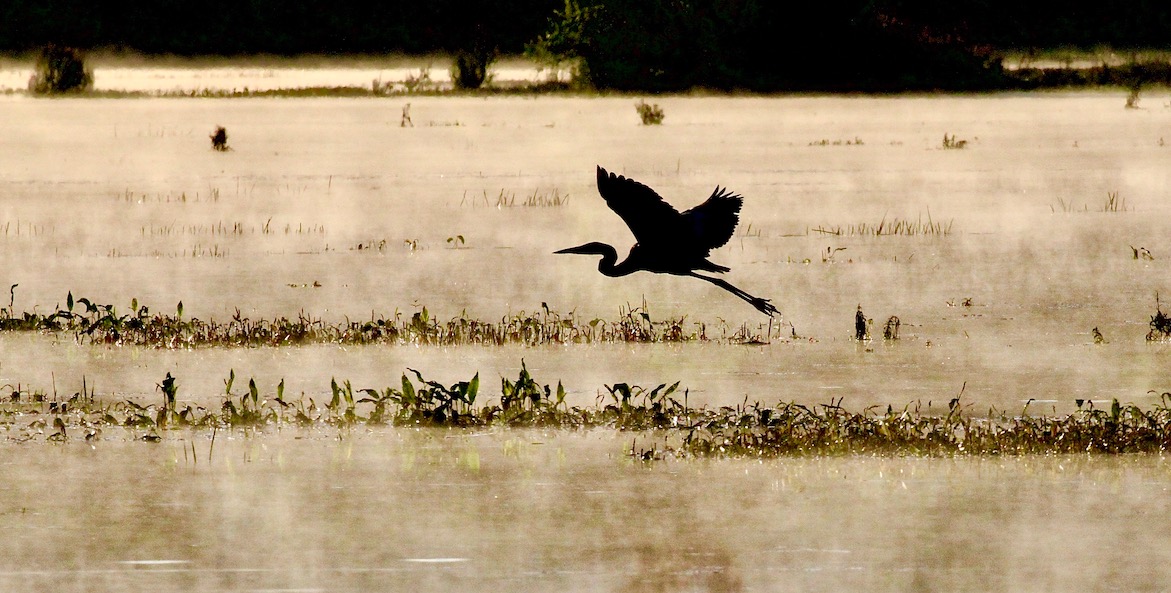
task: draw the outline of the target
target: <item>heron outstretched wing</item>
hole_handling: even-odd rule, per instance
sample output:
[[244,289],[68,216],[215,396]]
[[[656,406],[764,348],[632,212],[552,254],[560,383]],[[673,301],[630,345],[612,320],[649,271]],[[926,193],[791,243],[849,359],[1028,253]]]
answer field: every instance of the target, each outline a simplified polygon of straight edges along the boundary
[[662,245],[679,240],[678,234],[681,218],[681,214],[648,186],[623,176],[611,173],[599,166],[597,170],[597,179],[598,191],[610,208],[622,218],[634,235],[638,242],[646,246]]
[[733,235],[739,220],[739,212],[742,206],[742,197],[718,186],[710,197],[703,203],[682,213],[683,232],[688,233],[696,246],[709,250],[720,247],[727,243]]

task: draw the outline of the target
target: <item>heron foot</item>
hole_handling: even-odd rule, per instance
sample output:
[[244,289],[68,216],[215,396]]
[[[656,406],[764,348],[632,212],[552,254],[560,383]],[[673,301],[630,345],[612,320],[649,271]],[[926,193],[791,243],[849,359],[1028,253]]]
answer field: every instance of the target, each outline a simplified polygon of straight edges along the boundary
[[753,297],[750,302],[755,308],[770,317],[772,317],[781,312],[767,299],[757,297]]

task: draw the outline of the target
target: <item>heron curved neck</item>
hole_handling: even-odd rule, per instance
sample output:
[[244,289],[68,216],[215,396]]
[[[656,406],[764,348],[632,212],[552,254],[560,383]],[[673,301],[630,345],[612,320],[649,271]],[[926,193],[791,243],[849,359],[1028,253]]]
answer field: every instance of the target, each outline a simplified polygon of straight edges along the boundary
[[633,266],[629,265],[630,261],[629,257],[621,263],[617,263],[617,252],[612,249],[603,254],[598,266],[599,272],[608,277],[618,277],[628,275],[637,270]]

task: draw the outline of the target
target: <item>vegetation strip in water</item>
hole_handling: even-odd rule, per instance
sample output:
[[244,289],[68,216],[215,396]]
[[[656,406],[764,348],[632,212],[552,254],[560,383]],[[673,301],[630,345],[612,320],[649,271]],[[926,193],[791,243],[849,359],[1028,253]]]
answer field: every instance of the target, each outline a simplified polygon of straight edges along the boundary
[[[329,401],[319,403],[303,394],[298,400],[286,399],[283,379],[271,393],[263,393],[251,378],[244,393],[235,393],[235,371],[229,373],[218,408],[180,403],[178,381],[169,373],[157,386],[163,397],[158,403],[100,401],[83,380],[82,390],[62,400],[10,385],[0,405],[0,428],[10,441],[101,439],[103,429],[122,428],[139,440],[156,442],[175,430],[221,430],[261,431],[301,427],[345,429],[378,426],[427,427],[460,430],[490,428],[607,429],[637,433],[625,454],[648,461],[670,457],[761,457],[859,454],[928,456],[1085,453],[1155,453],[1171,449],[1171,393],[1163,393],[1158,404],[1148,410],[1113,400],[1108,409],[1098,409],[1091,403],[1066,416],[1031,416],[1027,406],[1018,416],[992,410],[984,418],[968,414],[957,396],[949,402],[947,414],[934,414],[917,406],[849,412],[834,402],[813,407],[789,402],[768,406],[758,403],[712,408],[689,406],[687,390],[679,391],[679,382],[647,388],[625,383],[607,384],[592,407],[569,406],[563,385],[539,384],[522,363],[517,380],[501,379],[499,398],[493,403],[480,403],[480,375],[445,387],[412,369],[402,375],[401,384],[380,389],[354,389],[348,381],[331,380]],[[639,437],[648,442],[639,448]]]
[[687,323],[684,317],[653,322],[646,306],[621,308],[619,318],[613,322],[597,318],[585,322],[572,312],[562,315],[543,303],[539,312],[510,314],[495,322],[469,318],[466,313],[442,323],[424,307],[409,316],[397,311],[391,316],[331,324],[301,312],[296,318],[253,319],[243,316],[239,310],[226,322],[183,317],[183,306],[180,301],[174,315],[152,312],[134,299],[128,313],[119,315],[114,305],[98,304],[84,298],[74,300],[70,292],[64,308],[47,315],[34,312],[15,313],[13,307],[0,307],[0,331],[72,332],[79,343],[134,345],[163,348],[288,346],[317,343],[419,345],[528,345],[588,343],[651,343],[705,341],[725,341],[733,343],[762,343],[782,326],[771,323],[754,328],[744,325],[737,328],[721,323],[711,328],[700,322]]

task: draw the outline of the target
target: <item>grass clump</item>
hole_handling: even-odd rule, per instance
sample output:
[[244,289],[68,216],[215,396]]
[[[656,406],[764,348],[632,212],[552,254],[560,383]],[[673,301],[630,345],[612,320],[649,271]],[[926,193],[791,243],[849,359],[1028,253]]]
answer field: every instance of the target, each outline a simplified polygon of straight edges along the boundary
[[93,72],[86,66],[83,53],[79,49],[54,45],[48,45],[42,49],[36,62],[33,76],[29,79],[29,90],[38,95],[52,95],[87,91],[93,88]]
[[[1125,198],[1120,197],[1117,191],[1107,192],[1107,195],[1099,211],[1105,213],[1111,213],[1126,212],[1133,209],[1126,204]],[[1078,209],[1072,199],[1068,202],[1059,197],[1058,199],[1058,207],[1050,206],[1052,212],[1072,213],[1077,212],[1089,212],[1088,204],[1083,204],[1082,208]]]
[[461,199],[460,207],[467,205],[474,207],[482,206],[499,208],[524,207],[558,207],[568,205],[570,194],[561,194],[559,188],[555,187],[546,191],[537,188],[528,194],[522,194],[522,198],[518,203],[516,191],[510,192],[502,188],[497,195],[494,205],[489,199],[487,191],[483,189],[480,196],[470,195],[465,191]]
[[951,235],[954,221],[945,222],[934,222],[928,209],[926,222],[921,215],[916,220],[897,218],[887,221],[885,214],[879,223],[863,222],[856,224],[829,226],[819,226],[811,230],[817,233],[830,235],[867,236],[879,237],[884,236],[930,236],[935,237]]

